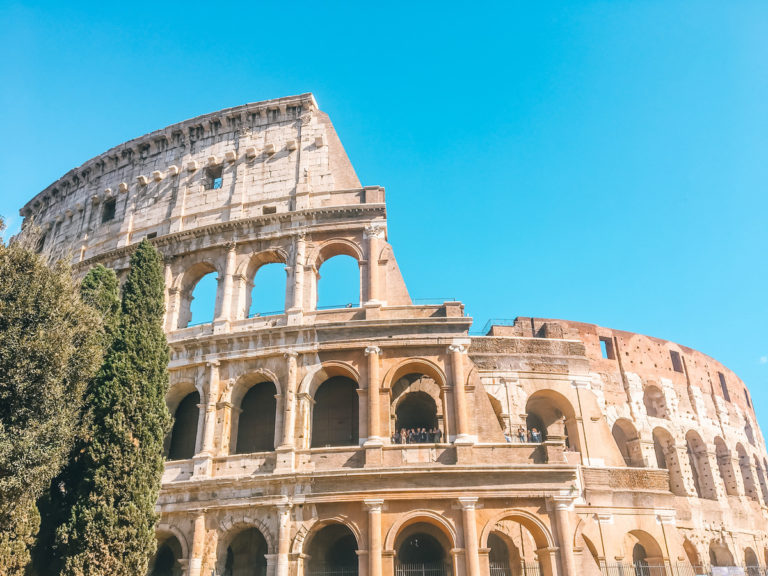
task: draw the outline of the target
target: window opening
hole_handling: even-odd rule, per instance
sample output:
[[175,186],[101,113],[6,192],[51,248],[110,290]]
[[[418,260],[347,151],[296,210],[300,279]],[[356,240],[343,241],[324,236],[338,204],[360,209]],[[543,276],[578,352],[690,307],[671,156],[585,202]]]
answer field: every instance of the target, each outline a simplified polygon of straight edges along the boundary
[[209,167],[205,169],[205,189],[218,189],[222,188],[223,182],[223,166],[216,166],[214,167]]
[[681,373],[684,371],[681,359],[679,352],[670,349],[670,357],[672,362],[673,370]]
[[102,209],[102,217],[101,222],[104,223],[111,221],[115,218],[116,208],[116,198],[110,198],[104,202]]
[[722,392],[724,397],[726,401],[730,402],[730,398],[725,377],[723,373],[718,371],[718,375]]
[[612,339],[608,337],[600,337],[599,339],[601,348],[602,358],[614,360],[615,358],[614,348]]

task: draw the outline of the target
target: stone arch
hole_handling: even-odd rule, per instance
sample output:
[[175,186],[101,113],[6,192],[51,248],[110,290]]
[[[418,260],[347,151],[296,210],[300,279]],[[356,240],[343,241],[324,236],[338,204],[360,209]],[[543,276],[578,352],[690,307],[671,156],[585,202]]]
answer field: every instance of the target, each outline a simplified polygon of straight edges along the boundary
[[[243,303],[238,312],[238,317],[248,317],[252,306],[252,292],[255,285],[255,279],[260,269],[264,266],[270,264],[282,264],[287,266],[289,261],[288,254],[281,248],[277,247],[273,247],[268,249],[259,251],[252,254],[238,266],[237,273],[237,277],[242,279],[238,288],[238,301]],[[287,302],[289,289],[286,275],[283,290],[284,302]]]
[[445,537],[450,545],[449,550],[457,547],[457,535],[456,530],[452,523],[442,515],[432,511],[424,509],[417,509],[403,515],[394,522],[388,531],[384,543],[384,550],[394,554],[398,537],[407,527],[416,524],[428,524],[433,526],[439,530]]
[[[177,302],[178,308],[176,326],[171,327],[180,329],[188,326],[192,316],[191,312],[192,294],[195,288],[202,278],[210,274],[215,273],[217,278],[221,278],[221,271],[214,261],[208,257],[193,264],[187,268],[178,276],[173,284],[174,289],[178,292],[178,298]],[[214,317],[218,307],[217,302],[214,302]],[[218,296],[214,299],[218,301]]]
[[[235,521],[231,520],[220,523],[220,537],[218,538],[216,554],[216,574],[224,574],[227,569],[227,563],[234,559],[229,553],[230,548],[233,544],[237,543],[238,539],[247,534],[251,531],[255,531],[264,543],[264,549],[261,555],[264,563],[261,567],[266,568],[266,555],[275,553],[276,549],[274,539],[264,523],[258,519],[245,518],[245,519]],[[254,551],[258,554],[258,550]]]
[[709,545],[709,561],[712,566],[723,567],[734,566],[734,558],[728,546],[723,541],[717,540],[712,540]]
[[388,370],[383,380],[382,387],[386,389],[390,389],[396,381],[407,374],[416,373],[424,374],[432,378],[435,382],[441,388],[446,385],[447,379],[443,370],[434,361],[419,357],[413,357],[404,359]]
[[315,368],[308,371],[302,380],[299,386],[299,394],[304,394],[309,396],[313,396],[321,384],[327,380],[335,376],[343,376],[355,381],[360,387],[360,378],[358,370],[349,363],[336,361],[326,361]]
[[441,430],[445,430],[445,402],[442,389],[433,378],[420,372],[412,372],[403,376],[394,382],[390,389],[390,412],[389,425],[390,433],[397,433],[402,428],[408,429],[424,427],[428,429],[435,427]]
[[661,546],[654,536],[643,530],[636,529],[627,532],[624,539],[624,551],[626,559],[632,558],[632,562],[637,562],[636,551],[638,545],[642,547],[644,554],[642,560],[646,562],[650,566],[663,566],[664,556]]
[[612,427],[612,435],[621,454],[627,466],[632,467],[645,467],[639,435],[632,421],[626,418],[619,418],[614,423]]
[[330,524],[341,524],[348,528],[354,536],[359,549],[362,542],[362,533],[358,525],[349,517],[342,515],[337,515],[332,517],[322,518],[317,518],[304,522],[299,528],[291,543],[291,554],[296,555],[303,554],[306,547],[317,531]]
[[150,559],[147,572],[148,576],[182,576],[183,572],[183,567],[182,562],[186,558],[181,541],[177,535],[171,532],[159,533],[156,529],[157,541],[157,549]]
[[766,480],[765,472],[760,464],[760,460],[757,455],[754,455],[754,467],[758,483],[764,502],[768,504],[768,486]]
[[155,531],[158,541],[161,541],[160,535],[167,537],[174,536],[179,543],[181,550],[181,558],[188,558],[190,553],[187,541],[185,536],[177,527],[167,523],[163,522],[157,524]]
[[674,494],[681,496],[686,496],[688,495],[674,438],[668,430],[662,427],[657,427],[653,429],[652,434],[658,469],[667,469],[669,473],[669,477],[670,491]]
[[173,422],[171,430],[166,440],[168,448],[167,455],[168,460],[183,460],[192,458],[198,449],[200,426],[200,413],[201,397],[198,391],[194,390],[181,399],[173,414]]
[[313,396],[311,405],[312,417],[310,441],[310,447],[339,446],[356,446],[359,442],[359,386],[357,381],[345,376],[332,376],[318,386]]
[[566,444],[572,450],[581,451],[581,440],[577,423],[575,411],[572,404],[565,396],[558,392],[550,389],[538,389],[527,398],[525,411],[528,416],[535,416],[538,424],[542,426],[542,439],[546,440],[549,436],[565,436]]
[[695,545],[686,537],[683,542],[683,548],[687,558],[690,565],[696,567],[701,567],[702,565],[701,557]]
[[[230,441],[230,453],[242,454],[274,450],[278,441],[276,427],[278,406],[277,399],[277,388],[274,383],[255,376],[250,382],[244,383],[240,386],[237,396],[239,401],[235,404],[231,420]],[[240,389],[245,391],[241,398]]]
[[745,417],[744,433],[748,441],[752,446],[756,445],[754,433],[752,426],[748,418]]
[[488,536],[499,522],[505,520],[512,520],[524,526],[531,533],[538,549],[555,548],[555,542],[550,530],[542,520],[537,516],[527,511],[520,509],[507,509],[495,515],[486,523],[481,532],[480,539],[480,547],[483,548],[487,547]]
[[689,430],[686,435],[686,440],[687,452],[693,480],[697,495],[701,498],[717,500],[717,492],[712,471],[710,465],[707,446],[702,439],[698,432],[694,430]]
[[731,452],[727,447],[724,440],[717,435],[714,439],[714,443],[719,473],[724,484],[727,496],[738,496],[739,492],[737,483],[733,467]]
[[321,243],[314,251],[309,261],[316,271],[320,269],[321,264],[333,257],[341,255],[352,257],[359,262],[365,259],[363,251],[358,244],[353,241],[343,238],[332,238]]
[[486,394],[493,410],[493,412],[499,424],[500,429],[506,433],[512,433],[506,429],[506,424],[505,420],[503,416],[503,408],[501,403],[495,396],[488,392]]
[[650,384],[645,387],[643,393],[643,403],[646,410],[646,414],[650,417],[669,419],[669,412],[667,406],[666,399],[662,390],[654,384]]
[[744,563],[747,570],[747,574],[750,576],[760,576],[759,569],[760,563],[757,555],[754,550],[750,547],[746,547],[744,550]]
[[748,455],[742,444],[738,443],[736,446],[736,452],[738,456],[740,472],[742,477],[745,495],[752,500],[759,501],[757,489],[752,472],[750,460]]

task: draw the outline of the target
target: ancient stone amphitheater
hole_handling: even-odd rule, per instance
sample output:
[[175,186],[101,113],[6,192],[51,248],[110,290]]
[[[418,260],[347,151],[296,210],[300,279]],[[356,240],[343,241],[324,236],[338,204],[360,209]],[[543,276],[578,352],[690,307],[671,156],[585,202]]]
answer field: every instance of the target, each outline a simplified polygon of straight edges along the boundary
[[[296,576],[455,576],[764,574],[768,558],[768,459],[747,388],[737,376],[713,358],[672,342],[578,322],[523,317],[490,325],[476,337],[460,301],[423,305],[411,300],[388,239],[384,188],[361,185],[327,115],[319,110],[310,93],[227,109],[179,123],[117,146],[64,175],[23,207],[24,231],[46,255],[73,258],[78,275],[100,262],[124,274],[132,248],[146,237],[164,254],[167,291],[166,327],[171,353],[168,405],[175,418],[159,502],[158,549],[150,574]],[[359,302],[330,310],[316,305],[322,264],[339,255],[353,258],[359,266]],[[250,295],[261,268],[277,262],[285,268],[285,308],[277,314],[254,314]],[[218,278],[213,321],[190,326],[192,293],[201,278],[212,273]]]

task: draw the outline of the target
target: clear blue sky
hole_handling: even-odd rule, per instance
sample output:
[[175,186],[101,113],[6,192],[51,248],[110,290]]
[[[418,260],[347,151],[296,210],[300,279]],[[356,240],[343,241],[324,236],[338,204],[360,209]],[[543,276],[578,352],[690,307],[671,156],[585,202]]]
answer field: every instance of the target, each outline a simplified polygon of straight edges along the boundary
[[29,198],[71,168],[121,142],[178,121],[229,106],[310,91],[333,120],[363,184],[387,187],[390,240],[413,297],[459,297],[480,327],[488,318],[532,315],[580,320],[671,339],[714,356],[736,371],[750,386],[764,430],[768,430],[767,250],[768,246],[768,2],[633,2],[365,3],[139,3],[1,3],[0,174],[0,211],[17,227],[19,207]]

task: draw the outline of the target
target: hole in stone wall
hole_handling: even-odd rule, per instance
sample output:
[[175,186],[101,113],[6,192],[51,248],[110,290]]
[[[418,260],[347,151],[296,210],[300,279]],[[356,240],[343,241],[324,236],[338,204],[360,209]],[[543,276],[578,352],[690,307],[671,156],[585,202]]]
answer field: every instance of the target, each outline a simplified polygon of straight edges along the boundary
[[670,349],[670,356],[673,368],[674,371],[682,373],[684,371],[680,354],[676,351]]
[[205,189],[220,189],[223,184],[223,166],[216,166],[214,167],[209,167],[205,169]]
[[102,217],[101,222],[105,223],[114,219],[116,211],[116,198],[110,198],[104,202],[102,209]]
[[730,397],[727,386],[726,380],[724,375],[722,372],[718,372],[719,381],[723,395],[726,401],[730,402]]
[[608,337],[601,337],[599,338],[601,349],[602,357],[605,359],[615,359],[614,347],[612,339]]

